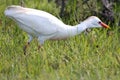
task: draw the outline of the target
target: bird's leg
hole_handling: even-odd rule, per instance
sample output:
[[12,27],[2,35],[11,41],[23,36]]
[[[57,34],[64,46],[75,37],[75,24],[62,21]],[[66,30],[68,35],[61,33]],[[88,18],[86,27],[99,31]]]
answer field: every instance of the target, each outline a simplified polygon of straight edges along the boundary
[[40,44],[38,47],[38,50],[41,50],[39,49],[43,47],[41,46]]
[[26,54],[26,50],[28,46],[29,46],[31,41],[32,41],[33,37],[29,35],[29,39],[27,43],[24,47],[23,49],[24,53],[25,56]]
[[38,47],[38,51],[41,47],[42,49],[42,45],[44,44],[44,38],[42,37],[38,37],[38,41],[40,42],[40,44]]
[[24,55],[26,55],[26,50],[30,43],[31,42],[26,42],[28,43],[24,46],[23,51],[24,51]]

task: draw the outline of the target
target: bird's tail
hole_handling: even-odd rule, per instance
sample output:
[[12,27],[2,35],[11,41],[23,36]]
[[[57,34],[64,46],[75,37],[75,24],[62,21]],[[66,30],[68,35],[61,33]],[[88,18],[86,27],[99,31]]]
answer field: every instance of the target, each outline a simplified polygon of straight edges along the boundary
[[13,6],[8,6],[5,11],[4,14],[7,16],[15,15],[13,14],[16,13],[18,11],[22,10],[24,8],[20,6],[11,5]]
[[8,6],[6,10],[15,9],[20,9],[21,7],[22,6],[11,5],[12,6]]

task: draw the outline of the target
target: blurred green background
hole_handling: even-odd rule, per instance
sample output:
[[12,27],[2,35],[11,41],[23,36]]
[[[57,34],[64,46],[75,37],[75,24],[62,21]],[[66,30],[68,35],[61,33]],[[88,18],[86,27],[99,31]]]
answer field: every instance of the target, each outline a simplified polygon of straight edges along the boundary
[[[47,1],[49,0],[0,0],[0,80],[119,80],[120,78],[120,44],[119,15],[120,11],[119,0],[116,0],[116,2],[112,2],[113,4],[113,8],[111,9],[114,13],[114,22],[110,20],[109,21],[104,17],[100,14],[103,8],[101,1],[102,0],[96,1],[98,0],[65,0],[65,2],[64,11],[61,13],[62,4],[60,0],[56,3],[55,0],[50,0],[50,2]],[[111,30],[102,29],[91,29],[91,31],[90,32],[86,34],[82,33],[81,34],[66,40],[56,41],[46,41],[43,47],[44,49],[38,50],[40,51],[37,50],[39,43],[36,38],[33,40],[30,45],[27,51],[27,55],[24,55],[23,50],[23,48],[28,39],[28,37],[26,33],[20,29],[16,23],[10,19],[6,17],[5,18],[4,11],[8,5],[9,6],[12,5],[23,5],[23,6],[42,10],[46,11],[52,14],[57,17],[65,23],[70,25],[74,25],[78,24],[89,16],[95,15],[99,17],[105,22],[109,24],[111,28]]]

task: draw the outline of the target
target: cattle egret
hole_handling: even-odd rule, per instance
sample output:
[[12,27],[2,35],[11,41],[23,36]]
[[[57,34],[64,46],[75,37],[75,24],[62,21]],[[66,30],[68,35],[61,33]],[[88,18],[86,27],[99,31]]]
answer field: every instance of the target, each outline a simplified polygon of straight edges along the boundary
[[18,24],[21,29],[28,33],[29,37],[29,39],[27,45],[25,45],[24,50],[25,53],[26,51],[26,49],[28,45],[29,45],[32,40],[32,39],[36,37],[40,43],[40,45],[41,47],[44,43],[44,41],[49,40],[56,40],[65,39],[76,35],[81,33],[83,31],[87,29],[87,28],[102,27],[106,28],[110,28],[110,27],[101,21],[98,17],[94,16],[92,16],[88,18],[79,24],[74,26],[67,25],[65,24],[60,20],[54,16],[47,12],[40,10],[28,8],[23,7],[19,6],[12,5],[12,6],[7,7],[7,9],[5,11],[5,15],[12,19]]

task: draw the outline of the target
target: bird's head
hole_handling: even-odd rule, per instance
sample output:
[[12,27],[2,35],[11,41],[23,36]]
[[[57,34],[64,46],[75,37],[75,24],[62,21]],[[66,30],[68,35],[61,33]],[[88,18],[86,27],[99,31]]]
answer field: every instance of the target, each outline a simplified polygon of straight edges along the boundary
[[99,18],[95,16],[92,16],[85,20],[85,22],[86,20],[89,26],[90,27],[99,27],[110,28],[107,24],[103,23]]

